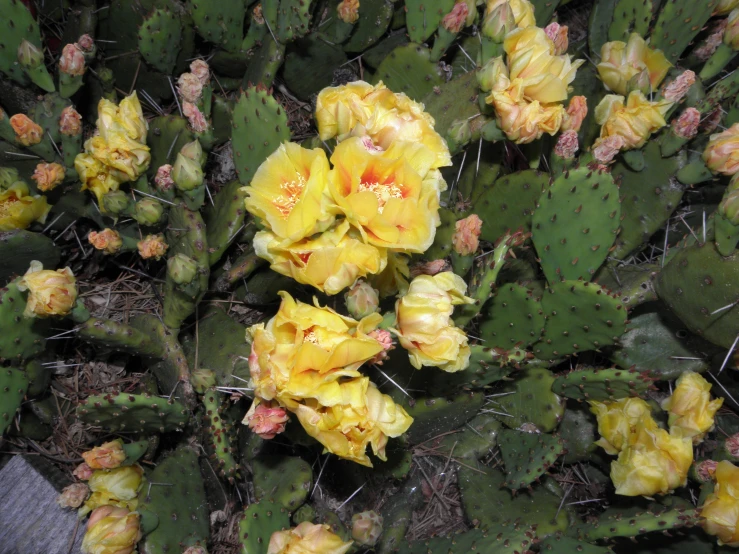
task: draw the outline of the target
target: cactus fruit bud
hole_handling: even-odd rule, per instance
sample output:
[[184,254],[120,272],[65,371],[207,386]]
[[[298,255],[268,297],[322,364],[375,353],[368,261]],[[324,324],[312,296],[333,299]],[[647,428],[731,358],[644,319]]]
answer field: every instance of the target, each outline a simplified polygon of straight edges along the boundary
[[45,192],[52,190],[57,186],[63,182],[65,175],[65,167],[58,163],[44,163],[42,162],[37,165],[31,178],[36,182],[38,190]]
[[91,469],[114,469],[120,466],[125,459],[126,455],[123,449],[123,442],[120,438],[115,440],[105,443],[86,452],[82,452],[82,457]]
[[342,0],[337,6],[337,13],[340,20],[349,24],[354,24],[358,20],[360,4],[359,0]]
[[489,92],[492,90],[500,75],[507,75],[507,69],[502,57],[500,56],[488,60],[476,73],[478,83],[482,92]]
[[69,106],[63,109],[60,116],[59,125],[61,134],[68,136],[76,136],[81,134],[81,116],[73,107]]
[[451,12],[444,16],[441,22],[441,26],[448,31],[455,34],[459,33],[466,23],[469,12],[469,8],[467,4],[464,0],[457,0]]
[[184,101],[196,104],[201,99],[202,95],[203,84],[199,78],[193,73],[182,73],[178,80],[178,90],[180,95]]
[[573,130],[567,130],[560,135],[554,148],[554,151],[557,156],[563,159],[568,160],[574,158],[575,154],[579,148],[579,141],[577,132]]
[[517,28],[516,20],[512,9],[508,2],[501,4],[485,15],[482,25],[482,35],[497,43],[502,43],[506,35]]
[[605,138],[596,140],[593,150],[593,155],[596,160],[602,164],[607,164],[611,162],[622,148],[624,147],[625,143],[624,139],[619,135],[613,135]]
[[139,515],[126,509],[110,505],[105,505],[94,510],[90,516],[81,549],[84,554],[132,554],[141,536],[139,521]]
[[648,70],[645,69],[634,75],[628,80],[626,87],[627,94],[633,91],[638,91],[646,96],[650,94],[651,86]]
[[93,475],[93,471],[87,463],[82,463],[77,466],[73,472],[73,476],[81,480],[86,481],[90,479]]
[[171,174],[177,188],[184,192],[190,191],[201,185],[204,178],[202,169],[199,162],[187,157],[181,152],[178,153],[176,161]]
[[695,82],[696,76],[694,72],[690,70],[687,70],[682,73],[665,87],[663,94],[664,99],[668,101],[677,103],[683,99]]
[[450,125],[447,136],[451,148],[453,149],[452,145],[464,145],[470,142],[472,137],[472,133],[470,123],[468,119],[457,119]]
[[587,100],[585,96],[574,96],[570,99],[569,104],[564,116],[560,130],[567,131],[572,130],[578,133],[582,124],[588,113]]
[[75,44],[68,44],[64,46],[59,62],[59,68],[61,72],[71,76],[80,76],[84,74],[86,69],[85,60],[83,53]]
[[214,370],[205,369],[196,369],[191,374],[190,381],[195,391],[199,394],[204,394],[207,389],[208,389],[217,385]]
[[171,173],[173,168],[171,164],[166,164],[161,166],[157,170],[156,175],[154,179],[156,185],[159,190],[164,191],[168,191],[172,189],[175,185],[174,181],[172,178]]
[[723,37],[723,43],[735,50],[739,50],[739,8],[735,8],[729,15],[727,19],[727,25]]
[[21,144],[26,147],[35,145],[42,141],[43,133],[43,129],[24,114],[15,114],[10,119],[10,123],[15,133],[17,141]]
[[243,422],[247,424],[252,431],[263,439],[272,439],[278,434],[284,432],[286,423],[288,422],[289,418],[285,409],[273,403],[255,399],[255,400],[245,417]]
[[186,285],[192,282],[195,278],[198,272],[198,268],[197,263],[187,255],[180,253],[167,259],[167,272],[169,277],[178,285]]
[[383,329],[376,329],[367,334],[371,337],[378,341],[384,349],[376,355],[369,363],[374,364],[382,365],[383,361],[389,357],[388,352],[394,349],[395,345],[391,333]]
[[119,190],[117,191],[111,191],[103,195],[102,201],[105,211],[115,215],[120,214],[127,210],[131,203],[131,199],[124,191]]
[[197,133],[205,133],[208,129],[208,124],[204,116],[197,106],[187,101],[183,101],[182,108],[183,114],[187,119],[193,131]]
[[64,488],[62,492],[57,499],[58,505],[63,508],[71,508],[75,509],[80,507],[86,500],[90,493],[89,487],[83,483],[75,483]]
[[197,162],[201,165],[205,162],[206,156],[198,139],[186,144],[181,148],[179,153],[185,157],[192,160]]
[[346,292],[344,297],[348,312],[353,318],[360,319],[378,311],[379,303],[379,296],[377,291],[364,280],[359,280]]
[[190,72],[197,77],[200,82],[205,86],[210,82],[210,71],[208,63],[204,60],[200,59],[195,59],[190,65]]
[[476,252],[479,246],[479,238],[482,226],[482,221],[476,214],[473,214],[463,219],[457,221],[455,225],[455,232],[452,238],[453,247],[456,253],[463,256],[467,256]]
[[148,235],[142,240],[137,243],[137,246],[140,256],[145,259],[151,259],[160,260],[165,254],[168,248],[168,246],[164,240],[164,236],[160,233],[155,235]]
[[93,231],[92,230],[88,236],[89,243],[92,244],[95,249],[101,250],[106,254],[114,254],[119,251],[123,243],[123,241],[120,235],[117,231],[108,228],[100,232]]
[[681,138],[690,139],[694,137],[698,132],[701,116],[700,112],[694,108],[690,107],[685,109],[679,117],[672,121],[672,127],[675,134]]
[[164,208],[163,204],[153,199],[147,198],[139,201],[135,204],[134,217],[139,224],[144,225],[155,225],[160,222],[164,213]]
[[17,49],[17,60],[19,64],[25,68],[29,68],[30,69],[38,67],[43,64],[44,58],[43,52],[33,44],[27,40],[23,39]]
[[75,43],[78,48],[82,51],[86,53],[92,52],[95,47],[94,39],[88,34],[84,34],[79,37],[77,42]]
[[410,277],[414,278],[420,275],[427,275],[432,276],[447,271],[451,271],[451,265],[446,259],[439,259],[426,262],[419,262],[410,268]]
[[75,278],[70,268],[66,268],[58,270],[44,270],[41,262],[35,260],[30,263],[28,271],[21,279],[18,285],[19,290],[29,292],[24,317],[35,317],[64,316],[70,313],[75,304],[78,292]]
[[383,518],[375,512],[371,510],[352,515],[352,538],[359,544],[370,547],[374,546],[382,533],[383,529]]
[[544,29],[546,34],[554,44],[556,55],[561,55],[566,53],[569,45],[568,36],[568,26],[563,26],[556,22],[552,22]]
[[[739,190],[733,190],[727,191],[718,207],[718,211],[734,225],[739,225]],[[736,175],[735,175],[731,182],[734,183],[739,180]]]
[[739,172],[739,123],[736,123],[728,129],[718,134],[711,135],[709,142],[703,153],[703,159],[709,169],[713,172],[731,176]]

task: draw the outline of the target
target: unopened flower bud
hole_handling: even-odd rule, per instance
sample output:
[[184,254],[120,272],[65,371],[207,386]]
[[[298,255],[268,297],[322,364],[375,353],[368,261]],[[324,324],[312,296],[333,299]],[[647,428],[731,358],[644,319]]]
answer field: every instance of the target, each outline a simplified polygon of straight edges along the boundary
[[383,518],[375,512],[371,510],[352,515],[352,537],[358,544],[371,547],[375,545],[383,530]]
[[120,214],[129,209],[131,202],[131,198],[124,191],[118,190],[116,191],[111,191],[103,195],[102,201],[105,211],[115,215]]
[[[734,189],[726,192],[721,202],[718,207],[718,211],[728,220],[734,225],[739,225],[739,190]],[[736,449],[737,453],[737,458],[739,458],[739,447]],[[739,180],[735,174],[733,181]],[[727,447],[728,445],[728,438],[727,440]]]
[[63,508],[71,508],[75,509],[80,507],[91,493],[89,487],[83,483],[75,483],[66,487],[65,487],[57,500],[58,505]]
[[95,249],[100,250],[107,254],[114,254],[119,251],[123,243],[121,236],[117,231],[108,228],[100,232],[91,231],[88,237],[89,244],[92,244]]
[[196,105],[187,101],[183,101],[182,107],[183,115],[187,118],[192,130],[197,133],[202,133],[208,131],[208,124],[203,114]]
[[178,80],[178,91],[183,100],[195,104],[201,99],[202,95],[203,84],[197,76],[191,73],[183,73]]
[[68,136],[78,136],[81,132],[81,116],[73,107],[69,106],[63,109],[60,116],[59,125],[61,134]]
[[593,157],[599,162],[603,164],[607,164],[611,162],[622,148],[624,147],[625,143],[624,139],[619,135],[612,135],[602,139],[596,139],[593,151]]
[[199,162],[187,157],[180,152],[177,156],[171,175],[178,189],[185,192],[190,191],[203,184],[204,177],[202,169]]
[[577,132],[573,130],[569,130],[562,133],[559,137],[555,146],[554,151],[557,156],[563,159],[568,160],[574,158],[575,155],[579,148],[579,144]]
[[73,472],[73,475],[78,479],[85,481],[89,480],[93,474],[93,470],[89,467],[87,463],[82,463],[77,466]]
[[197,162],[202,166],[205,161],[205,155],[202,148],[200,143],[197,139],[186,144],[181,148],[179,153],[188,158]]
[[723,42],[734,50],[739,50],[739,8],[735,8],[727,17],[727,25],[723,37]]
[[191,372],[190,381],[195,391],[199,394],[204,394],[206,390],[216,385],[216,379],[214,370],[204,369],[198,369]]
[[459,33],[466,23],[469,12],[469,8],[464,0],[457,0],[451,12],[446,15],[442,18],[441,26],[448,31],[455,34]]
[[206,85],[210,82],[210,69],[208,64],[205,60],[197,59],[190,63],[190,72],[197,77],[204,87]]
[[685,109],[679,117],[672,121],[672,127],[675,134],[680,137],[686,139],[691,139],[697,134],[700,123],[701,115],[697,109],[690,107]]
[[41,142],[43,135],[43,129],[24,114],[15,114],[10,119],[10,123],[15,133],[17,141],[21,144],[26,147],[35,145]]
[[78,295],[76,280],[72,271],[68,267],[58,270],[44,270],[42,264],[35,260],[30,263],[29,268],[18,284],[18,290],[29,292],[24,315],[26,317],[37,317],[64,316],[70,313],[75,304]]
[[65,167],[58,163],[42,163],[37,164],[37,165],[32,176],[32,180],[36,181],[38,190],[44,192],[50,191],[63,182],[65,175]]
[[61,72],[71,76],[80,76],[84,74],[86,69],[84,56],[81,50],[73,44],[67,44],[63,49],[59,62],[59,68]]
[[507,69],[502,57],[501,55],[500,57],[491,58],[477,71],[476,75],[480,89],[484,92],[490,92],[501,75],[507,75]]
[[165,254],[168,248],[166,243],[162,234],[157,234],[155,235],[148,235],[142,240],[137,243],[137,246],[140,256],[145,259],[151,259],[160,260]]
[[561,127],[562,132],[572,130],[579,133],[582,124],[588,113],[587,100],[585,96],[573,96],[570,100],[568,107],[565,113]]
[[393,350],[395,346],[391,333],[383,329],[376,329],[367,334],[371,337],[378,341],[383,348],[383,350],[374,356],[374,358],[370,360],[370,363],[380,365],[389,357],[389,351]]
[[79,49],[86,53],[92,52],[95,47],[94,39],[88,34],[82,34],[79,38],[76,44]]
[[365,281],[359,279],[345,294],[345,302],[348,310],[351,316],[357,319],[361,319],[377,311],[379,304],[379,297],[377,291]]
[[476,252],[479,246],[479,238],[481,231],[482,221],[475,213],[463,219],[458,220],[455,225],[455,232],[452,238],[453,247],[456,253],[463,256],[467,256]]
[[651,86],[649,72],[646,68],[629,79],[627,85],[627,95],[633,91],[641,91],[645,96],[649,96],[651,91]]
[[713,172],[731,176],[739,172],[739,123],[736,123],[728,129],[720,133],[711,135],[702,157],[708,168]]
[[90,554],[132,554],[141,536],[139,520],[139,515],[126,509],[110,505],[105,505],[94,510],[90,516],[87,525],[87,529],[81,547],[82,552]]
[[172,169],[173,169],[171,164],[166,164],[161,166],[157,170],[156,175],[154,179],[156,185],[159,190],[164,191],[168,191],[172,189],[175,185],[174,181],[171,176]]
[[285,409],[274,403],[256,399],[246,415],[243,422],[247,424],[252,431],[263,439],[269,440],[274,438],[278,434],[284,432],[286,423],[290,420]]
[[17,49],[17,60],[19,64],[25,68],[33,69],[43,64],[44,58],[43,52],[37,47],[26,39],[23,39]]
[[342,0],[337,6],[337,13],[340,20],[346,23],[353,24],[358,20],[360,4],[359,0]]
[[184,254],[179,253],[167,259],[167,269],[168,275],[177,285],[186,285],[192,282],[195,278],[198,272],[198,267],[196,261]]
[[671,102],[678,102],[682,100],[688,92],[691,86],[695,83],[696,77],[695,73],[690,70],[686,70],[664,88],[663,95],[664,99]]
[[561,55],[566,53],[569,45],[568,38],[568,26],[563,26],[556,22],[552,22],[544,29],[546,34],[554,44],[555,48],[555,55]]
[[515,17],[512,9],[507,2],[498,6],[491,12],[485,16],[482,26],[482,34],[486,37],[498,43],[502,43],[506,35],[517,28]]
[[151,198],[146,198],[135,203],[134,215],[133,216],[140,225],[155,225],[161,221],[164,211],[163,204]]
[[[449,128],[447,136],[450,143],[460,146],[470,142],[472,135],[469,119],[459,119],[454,121],[453,121]],[[450,150],[452,147],[450,144]]]

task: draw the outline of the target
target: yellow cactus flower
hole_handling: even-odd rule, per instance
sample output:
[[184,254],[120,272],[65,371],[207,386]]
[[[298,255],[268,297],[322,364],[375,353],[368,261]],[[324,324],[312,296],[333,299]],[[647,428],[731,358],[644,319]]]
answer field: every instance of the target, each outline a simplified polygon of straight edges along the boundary
[[710,400],[711,385],[699,374],[689,371],[682,374],[678,379],[672,395],[662,403],[662,408],[668,412],[670,429],[679,428],[684,436],[694,438],[694,442],[700,442],[705,433],[711,430],[714,424],[714,416],[723,403],[723,398]]
[[82,453],[82,457],[90,468],[94,470],[103,469],[114,469],[120,466],[125,459],[126,455],[123,449],[123,442],[121,438],[105,443],[100,446],[96,447],[89,451]]
[[117,106],[112,102],[102,99],[98,106],[98,115],[97,128],[101,135],[106,138],[113,134],[124,133],[129,138],[140,143],[145,143],[148,129],[148,125],[143,113],[141,105],[135,92],[129,96],[125,97]]
[[87,524],[87,529],[81,547],[82,554],[131,554],[136,550],[136,545],[141,538],[139,515],[124,508],[112,506],[102,506],[92,513]]
[[663,100],[651,103],[640,91],[631,91],[624,105],[624,97],[617,95],[606,95],[595,109],[595,118],[597,123],[601,125],[600,141],[612,136],[620,136],[624,141],[623,150],[641,148],[652,134],[666,125],[664,116],[673,104]]
[[328,140],[335,137],[339,140],[346,138],[358,124],[366,122],[369,118],[373,107],[364,99],[377,88],[363,81],[356,81],[337,87],[327,87],[321,90],[317,98],[315,115],[321,140]]
[[344,554],[352,547],[352,541],[344,542],[338,535],[334,534],[326,524],[314,524],[310,522],[303,522],[295,528],[283,531],[274,532],[271,537],[266,554]]
[[627,43],[620,41],[606,42],[601,48],[601,60],[597,67],[598,72],[602,80],[609,90],[624,96],[629,92],[628,85],[630,80],[643,72],[648,76],[648,81],[652,89],[656,91],[672,65],[666,58],[661,50],[654,50],[649,47],[644,39],[638,33],[631,33]]
[[138,502],[138,494],[143,482],[143,469],[139,465],[125,466],[107,470],[95,470],[87,483],[92,493],[79,512],[81,516],[102,506],[111,505],[132,510],[136,509]]
[[18,285],[19,291],[29,290],[27,303],[24,312],[24,316],[29,317],[63,316],[70,313],[75,304],[78,294],[75,277],[69,267],[55,271],[51,270],[43,270],[43,265],[38,261],[34,260],[30,264],[27,272],[21,279]]
[[343,220],[333,228],[313,238],[307,238],[301,241],[286,244],[271,232],[263,231],[256,234],[253,241],[256,254],[270,262],[272,271],[291,277],[300,283],[310,285],[329,295],[337,294],[354,283],[359,278],[382,272],[387,262],[386,252],[362,241],[359,233],[350,229],[349,221]]
[[360,4],[359,0],[342,0],[337,6],[337,13],[339,18],[344,22],[350,24],[355,24],[359,17]]
[[373,451],[381,460],[386,461],[385,449],[389,437],[397,437],[407,431],[413,420],[401,406],[396,405],[390,397],[381,393],[367,377],[361,377],[339,383],[342,400],[340,404],[325,406],[314,400],[306,400],[298,404],[294,411],[307,433],[324,445],[326,451],[368,467],[373,466],[366,452],[367,445],[371,445]]
[[536,23],[533,4],[528,0],[487,0],[485,11],[486,15],[491,13],[501,5],[506,4],[510,7],[517,27],[522,28],[530,27],[536,25]]
[[739,123],[736,123],[721,133],[711,135],[709,142],[705,149],[702,157],[706,164],[713,172],[731,176],[739,172]]
[[650,496],[667,493],[686,484],[687,474],[693,460],[692,440],[688,437],[683,437],[679,431],[670,433],[660,428],[648,429],[647,426],[642,426],[627,447],[621,451],[617,460],[611,463],[611,479],[616,489],[616,494],[627,496]]
[[117,191],[120,185],[124,180],[117,171],[112,173],[111,169],[87,153],[81,153],[76,156],[74,163],[75,168],[82,183],[82,190],[91,190],[97,198],[100,209],[104,211],[103,202],[102,197],[110,191]]
[[44,192],[52,190],[57,186],[63,182],[65,175],[65,167],[58,163],[42,163],[38,163],[31,178],[36,181],[38,190]]
[[255,174],[249,186],[243,189],[247,194],[245,204],[248,211],[261,220],[280,239],[296,241],[325,230],[330,226],[334,219],[333,215],[326,211],[327,197],[325,196],[327,175],[329,171],[329,165],[324,151],[320,149],[308,150],[295,143],[284,143],[262,163]]
[[16,181],[6,190],[0,193],[0,231],[7,231],[17,229],[27,229],[34,221],[44,222],[51,208],[44,196],[30,196],[27,184],[22,181]]
[[418,369],[424,366],[435,366],[447,372],[455,372],[465,369],[469,364],[470,350],[467,337],[463,330],[455,327],[451,316],[455,305],[473,303],[473,299],[465,296],[466,284],[460,277],[451,272],[444,272],[433,276],[421,275],[413,279],[406,294],[396,302],[397,329],[391,329],[399,338],[399,342],[408,352],[412,365]]
[[609,454],[613,455],[617,454],[629,444],[641,429],[653,430],[658,426],[652,417],[649,405],[643,400],[639,398],[626,398],[617,401],[604,403],[596,401],[590,401],[591,410],[596,416],[598,424],[598,431],[601,437],[596,443],[600,446]]
[[378,247],[417,253],[422,253],[430,247],[434,240],[436,211],[429,210],[428,195],[438,199],[438,189],[433,185],[426,187],[417,167],[425,174],[435,158],[433,154],[420,144],[395,142],[388,151],[373,151],[366,148],[360,138],[352,137],[340,143],[336,148],[331,158],[334,168],[329,175],[329,188],[338,213],[344,214],[347,220],[361,232],[363,241]]
[[552,135],[556,134],[560,128],[563,121],[565,110],[561,104],[543,105],[536,101],[530,102],[519,99],[508,90],[500,91],[493,90],[486,101],[494,106],[499,127],[504,131],[508,139],[519,144],[526,144],[539,139],[545,133]]
[[739,546],[739,468],[725,460],[718,463],[714,474],[715,486],[713,491],[706,499],[701,509],[700,514],[703,519],[701,525],[707,533],[718,537],[719,545],[727,545],[733,547]]
[[9,121],[13,130],[14,130],[17,142],[26,147],[35,145],[41,142],[43,135],[43,129],[24,114],[16,114],[11,117]]

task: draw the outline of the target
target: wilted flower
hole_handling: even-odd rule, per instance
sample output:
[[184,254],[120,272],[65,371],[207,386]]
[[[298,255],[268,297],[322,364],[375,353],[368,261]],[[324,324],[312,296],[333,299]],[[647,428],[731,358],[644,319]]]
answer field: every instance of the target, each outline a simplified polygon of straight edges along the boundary
[[190,65],[190,70],[191,74],[195,75],[202,84],[203,86],[207,85],[210,81],[210,69],[208,64],[205,60],[201,59],[197,59],[192,61]]
[[76,136],[80,134],[82,130],[81,127],[81,116],[72,106],[67,106],[62,110],[59,122],[60,133],[67,136]]
[[167,191],[172,189],[175,185],[174,181],[171,176],[172,169],[173,169],[171,164],[164,164],[157,169],[156,175],[154,179],[157,188],[163,191]]
[[44,222],[51,208],[44,196],[30,196],[27,183],[18,180],[6,190],[0,193],[0,231],[6,231],[16,229],[26,229],[35,221]]
[[93,475],[93,471],[88,464],[82,463],[77,466],[73,472],[73,475],[78,479],[86,481],[90,479]]
[[697,60],[704,62],[708,60],[722,43],[725,29],[728,21],[724,18],[717,21],[713,26],[711,33],[707,36],[702,45],[695,49],[693,53]]
[[126,509],[113,506],[102,506],[92,513],[87,524],[87,529],[81,547],[83,554],[131,554],[135,551],[136,545],[141,536],[138,514],[130,512]]
[[646,72],[651,90],[656,90],[666,75],[671,65],[661,50],[654,50],[649,47],[644,39],[638,33],[631,33],[627,43],[620,41],[606,42],[601,48],[601,61],[597,66],[598,73],[606,86],[612,91],[620,95],[625,95],[629,92],[628,87],[629,81],[642,72]]
[[371,510],[352,515],[352,538],[359,544],[365,546],[374,546],[382,533],[383,529],[383,517]]
[[523,28],[537,25],[536,24],[534,13],[534,5],[528,0],[486,0],[486,6],[485,13],[489,14],[501,6],[508,6],[512,12],[517,28]]
[[337,6],[338,16],[344,23],[355,24],[359,17],[360,0],[341,0]]
[[75,304],[77,297],[77,290],[76,281],[71,269],[67,267],[59,270],[44,270],[41,262],[35,260],[30,263],[29,269],[19,282],[18,287],[21,291],[29,291],[27,303],[24,313],[26,317],[64,316],[70,313]]
[[715,484],[714,490],[706,499],[701,509],[700,514],[703,519],[701,525],[706,532],[719,538],[719,545],[725,545],[733,547],[739,546],[739,486],[739,469],[728,461],[720,461],[717,466],[714,474]]
[[698,133],[698,129],[700,124],[701,114],[696,108],[688,107],[681,114],[678,118],[672,121],[672,128],[676,135],[682,138],[689,139],[693,138]]
[[88,237],[88,241],[95,249],[104,251],[107,254],[114,254],[118,252],[123,245],[123,241],[119,233],[112,229],[107,228],[100,232],[91,231]]
[[568,38],[568,26],[563,26],[556,22],[552,22],[544,29],[547,35],[553,43],[555,48],[555,54],[560,55],[566,53],[569,45]]
[[705,434],[713,427],[715,414],[723,403],[723,398],[710,400],[711,385],[698,373],[688,371],[681,374],[677,381],[672,395],[662,403],[662,408],[668,412],[670,430],[677,428],[682,431],[682,436],[693,438],[695,442],[699,442]]
[[182,106],[183,114],[187,119],[193,131],[197,133],[205,133],[208,129],[208,123],[203,114],[196,105],[187,101],[183,101]]
[[330,531],[330,527],[324,523],[320,525],[309,522],[303,522],[296,527],[285,531],[277,531],[272,534],[266,554],[345,554],[351,546],[352,542],[345,542],[337,535]]
[[703,159],[708,167],[713,172],[731,176],[739,171],[739,123],[736,123],[728,129],[718,134],[711,135],[709,142],[703,154]]
[[59,69],[61,72],[71,76],[82,76],[85,72],[86,68],[84,56],[81,50],[74,44],[67,44],[63,49],[59,62]]
[[26,147],[35,145],[41,142],[43,135],[43,129],[37,124],[32,121],[29,117],[24,114],[15,114],[10,119],[10,123],[15,133],[17,142]]
[[482,220],[474,213],[469,216],[459,220],[455,224],[455,232],[452,237],[452,244],[456,253],[462,256],[467,256],[476,252],[479,246],[479,238],[482,226]]
[[77,47],[84,52],[91,52],[95,46],[94,40],[91,36],[87,34],[82,34],[78,39],[76,43]]
[[562,159],[573,159],[579,148],[579,141],[577,132],[574,130],[569,130],[563,132],[559,137],[554,148],[554,153]]
[[347,309],[351,316],[358,319],[368,316],[378,311],[379,303],[379,296],[376,290],[365,281],[359,280],[346,292],[344,297]]
[[627,446],[638,433],[640,429],[654,430],[657,426],[651,415],[651,409],[645,401],[639,398],[628,398],[606,403],[595,401],[590,401],[591,410],[596,416],[598,424],[598,431],[601,436],[600,440],[596,442],[609,454],[616,454]]
[[624,148],[625,144],[624,138],[618,135],[614,135],[601,139],[597,139],[593,148],[593,155],[596,160],[602,164],[607,164],[611,162],[620,151]]
[[263,439],[267,440],[272,439],[278,434],[284,432],[286,423],[290,420],[286,410],[277,404],[277,402],[264,402],[257,398],[253,403],[243,420],[253,432]]
[[574,130],[575,132],[579,132],[582,124],[588,113],[587,100],[585,96],[573,96],[570,100],[568,107],[564,115],[561,127],[562,131]]
[[459,33],[464,26],[469,12],[469,8],[464,0],[457,0],[452,10],[442,18],[441,26],[448,31],[455,34]]
[[673,103],[662,100],[655,102],[651,102],[639,91],[632,91],[624,103],[624,97],[617,95],[606,95],[595,109],[595,118],[597,123],[601,125],[600,140],[612,136],[621,136],[624,141],[623,149],[627,150],[642,147],[653,133],[667,124],[664,117]]
[[202,96],[203,83],[198,76],[192,73],[182,73],[178,80],[178,91],[182,99],[187,102],[194,104],[197,104],[200,100]]
[[58,505],[63,508],[71,508],[75,509],[80,507],[87,498],[90,493],[89,487],[83,483],[75,483],[66,487],[65,487],[57,500]]
[[82,457],[91,469],[114,469],[120,466],[125,459],[126,455],[123,449],[123,442],[120,438],[115,440],[105,443],[100,446],[96,447],[89,451],[82,453]]
[[371,337],[378,341],[384,349],[368,362],[368,363],[381,365],[388,357],[388,352],[394,349],[395,345],[391,333],[383,329],[376,329],[367,334]]
[[710,482],[714,480],[716,470],[719,462],[713,460],[707,459],[709,460],[703,460],[695,464],[695,474],[700,481],[705,482]]
[[694,72],[690,70],[686,70],[680,74],[677,78],[669,83],[663,90],[663,98],[668,101],[676,103],[682,100],[696,80],[696,76]]
[[140,256],[145,259],[151,259],[160,260],[165,254],[168,248],[166,243],[162,234],[157,234],[155,235],[148,235],[142,240],[137,243],[137,246]]
[[410,269],[410,277],[414,278],[420,275],[428,275],[432,276],[442,272],[449,271],[451,270],[451,265],[447,260],[441,259],[439,260],[434,260],[426,262],[419,262]]
[[396,302],[397,329],[391,329],[399,338],[399,342],[409,353],[411,364],[418,369],[424,366],[435,366],[445,371],[452,372],[463,370],[469,365],[470,350],[467,337],[463,330],[455,327],[451,316],[455,305],[473,303],[472,299],[465,296],[466,284],[460,277],[449,271],[432,276],[422,275],[413,279],[407,293]]
[[65,167],[58,163],[46,163],[42,162],[37,165],[31,178],[36,181],[38,189],[43,192],[53,190],[55,187],[63,182],[65,175]]

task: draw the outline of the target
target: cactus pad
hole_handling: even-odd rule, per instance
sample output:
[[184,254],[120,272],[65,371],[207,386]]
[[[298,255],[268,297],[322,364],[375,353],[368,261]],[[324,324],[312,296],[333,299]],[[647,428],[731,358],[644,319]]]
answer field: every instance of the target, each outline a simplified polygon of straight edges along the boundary
[[407,27],[410,38],[413,42],[422,43],[429,39],[438,28],[443,17],[452,10],[455,0],[438,0],[429,2],[425,0],[405,0],[406,16]]
[[469,552],[483,552],[493,554],[517,554],[531,552],[529,547],[533,545],[535,534],[534,529],[527,527],[523,524],[511,524],[492,532],[488,532],[478,529],[474,529],[445,537],[437,537],[424,541],[419,541],[414,543],[404,544],[396,551],[400,554],[456,553]]
[[391,52],[387,56],[378,67],[374,78],[375,82],[382,81],[392,91],[406,93],[412,100],[420,101],[436,87],[445,82],[443,75],[437,63],[431,62],[429,49],[419,44],[411,43],[399,46]]
[[563,442],[558,436],[539,433],[531,433],[508,429],[501,431],[498,436],[498,444],[500,448],[507,475],[505,486],[513,490],[527,487],[542,476],[564,452]]
[[487,304],[487,316],[480,326],[480,333],[485,342],[486,348],[497,348],[510,349],[517,347],[525,348],[539,340],[545,325],[545,319],[539,299],[534,296],[532,291],[521,285],[513,283],[502,285],[498,290],[492,301]]
[[133,431],[145,433],[159,432],[182,431],[189,419],[189,413],[183,404],[178,401],[170,400],[154,396],[122,393],[110,393],[105,395],[91,396],[81,402],[77,409],[77,416],[86,423],[99,426],[110,431]]
[[0,289],[0,327],[3,331],[0,337],[0,361],[8,361],[15,364],[36,356],[45,350],[46,338],[49,326],[49,320],[27,317],[23,316],[26,304],[25,294],[18,290],[17,280],[10,283],[5,287]]
[[698,523],[699,519],[696,509],[673,508],[652,512],[647,511],[635,514],[620,514],[613,509],[603,513],[595,523],[583,525],[576,528],[573,533],[583,540],[590,542],[601,539],[619,537],[634,537],[653,532],[661,532],[670,531],[685,527],[690,527]]
[[156,9],[145,19],[138,33],[138,46],[142,56],[151,66],[165,74],[172,73],[179,53],[182,36],[181,18],[170,10]]
[[14,368],[0,368],[0,438],[7,428],[11,425],[16,412],[20,407],[29,385],[29,382],[25,374],[22,370]]
[[231,0],[227,2],[206,2],[191,0],[187,2],[187,9],[191,15],[198,34],[204,39],[219,45],[228,51],[238,51],[243,39],[243,27],[245,12],[244,0]]
[[414,420],[413,424],[407,434],[411,444],[417,444],[435,436],[460,427],[476,413],[482,405],[484,398],[481,393],[462,393],[451,399],[441,398],[424,398],[413,400],[413,406],[409,405],[407,399],[402,403],[403,407]]
[[642,397],[650,388],[652,381],[647,372],[640,372],[634,369],[619,369],[615,368],[605,369],[592,368],[594,369],[578,369],[557,377],[553,385],[553,390],[558,394],[565,397],[580,400],[612,401],[629,397]]
[[235,458],[236,451],[232,445],[235,441],[234,433],[231,425],[224,416],[224,405],[223,394],[213,389],[209,389],[203,396],[203,406],[205,411],[204,426],[209,448],[215,461],[215,468],[219,476],[226,478],[229,482],[234,483],[234,477],[238,477],[239,466]]
[[598,546],[573,538],[561,535],[560,533],[546,538],[539,543],[539,552],[542,554],[571,554],[576,552],[583,554],[605,554],[614,553],[610,547]]
[[565,410],[565,401],[552,391],[552,385],[555,379],[550,371],[542,368],[531,368],[517,374],[514,380],[501,389],[494,398],[490,409],[495,412],[500,421],[510,428],[519,429],[523,426],[529,427],[533,425],[538,431],[546,433],[554,430],[559,423]]
[[290,519],[288,510],[279,504],[264,501],[249,504],[244,511],[244,515],[239,525],[239,536],[241,540],[241,554],[263,554],[266,550],[272,534],[290,527]]
[[304,503],[311,489],[313,476],[311,466],[301,458],[286,456],[261,456],[252,462],[252,467],[255,492],[258,501],[267,501],[287,510],[293,512]]
[[708,0],[701,2],[686,2],[679,0],[665,0],[661,5],[661,10],[652,30],[650,38],[650,48],[662,50],[669,62],[675,63],[683,52],[701,30],[711,16],[719,0]]
[[361,4],[359,12],[359,18],[356,23],[354,31],[349,39],[344,45],[345,52],[359,52],[364,50],[375,43],[384,35],[391,23],[394,12],[394,6],[392,0],[375,0]]

